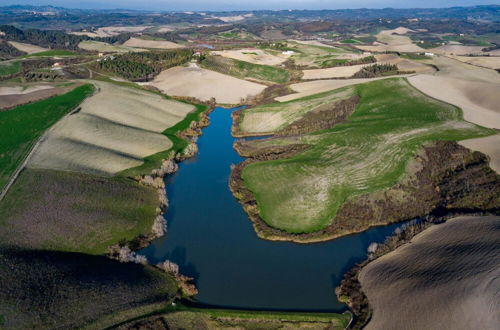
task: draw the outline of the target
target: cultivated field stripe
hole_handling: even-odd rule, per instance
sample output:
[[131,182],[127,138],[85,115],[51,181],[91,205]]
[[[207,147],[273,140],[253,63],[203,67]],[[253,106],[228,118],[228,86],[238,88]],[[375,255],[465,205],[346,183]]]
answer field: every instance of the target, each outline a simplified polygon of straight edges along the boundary
[[166,99],[159,95],[137,89],[119,86],[109,83],[93,81],[99,90],[97,94],[83,103],[81,111],[59,122],[55,128],[46,134],[43,142],[31,159],[29,166],[35,168],[54,169],[81,172],[107,176],[111,176],[128,168],[136,167],[142,164],[145,157],[171,148],[173,144],[168,137],[162,134],[166,129],[173,126],[184,119],[186,115],[195,110],[194,106],[188,104]]

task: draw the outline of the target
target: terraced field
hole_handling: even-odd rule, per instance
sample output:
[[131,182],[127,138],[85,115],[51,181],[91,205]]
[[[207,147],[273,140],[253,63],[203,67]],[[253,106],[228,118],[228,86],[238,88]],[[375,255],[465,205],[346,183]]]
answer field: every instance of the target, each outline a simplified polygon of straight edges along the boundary
[[141,165],[145,157],[170,148],[172,144],[171,140],[161,133],[166,129],[174,125],[184,119],[186,115],[195,110],[195,106],[166,99],[159,95],[137,89],[118,86],[114,84],[101,82],[92,82],[98,86],[99,92],[82,104],[81,111],[61,121],[46,135],[45,139],[35,152],[28,166],[36,168],[67,170],[108,176],[113,175],[125,169]]
[[500,69],[500,56],[449,56],[452,58],[459,61],[482,67],[493,69]]
[[54,50],[48,50],[34,53],[23,56],[23,58],[34,57],[50,57],[57,56],[55,57],[62,56],[73,56],[78,55],[78,54],[72,51],[66,50],[56,49],[52,49]]
[[75,87],[73,84],[60,84],[56,85],[46,84],[38,84],[28,85],[22,84],[24,85],[9,85],[0,87],[0,110],[6,109],[48,98],[54,96],[62,94],[67,92]]
[[306,80],[320,79],[331,78],[347,78],[352,76],[359,71],[364,67],[369,66],[369,64],[361,64],[359,65],[345,66],[341,66],[329,68],[321,69],[312,69],[303,71],[303,79]]
[[94,256],[81,253],[0,248],[0,280],[4,283],[9,283],[0,287],[0,311],[3,329],[42,329],[65,328],[106,328],[112,325],[162,308],[173,300],[178,290],[176,280],[172,276],[150,266],[114,261],[102,256]]
[[[331,129],[304,135],[299,138],[299,143],[311,145],[309,149],[290,158],[252,163],[243,169],[242,178],[255,197],[261,217],[269,226],[293,233],[316,232],[333,222],[339,209],[346,201],[364,193],[380,191],[392,186],[403,177],[408,162],[425,142],[439,140],[457,140],[490,135],[495,131],[482,128],[462,120],[462,112],[458,108],[427,97],[411,87],[405,79],[386,79],[355,86],[355,93],[361,97],[360,102],[348,121],[337,125]],[[289,108],[294,104],[301,110],[301,105],[339,92],[333,91],[286,103],[283,106]],[[280,108],[268,107],[269,117]],[[244,110],[245,117],[255,109]],[[280,144],[279,138],[271,143]],[[244,120],[241,128],[246,128]]]

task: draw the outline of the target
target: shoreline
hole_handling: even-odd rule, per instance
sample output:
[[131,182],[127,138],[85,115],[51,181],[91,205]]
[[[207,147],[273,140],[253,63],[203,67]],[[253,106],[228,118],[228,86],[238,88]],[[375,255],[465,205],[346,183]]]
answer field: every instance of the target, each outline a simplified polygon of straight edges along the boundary
[[[158,192],[159,205],[157,210],[160,210],[153,225],[152,232],[147,237],[137,237],[128,244],[134,244],[133,252],[149,245],[153,240],[163,236],[166,232],[166,222],[163,216],[168,211],[168,198],[165,187],[164,178],[169,174],[175,173],[178,169],[178,164],[187,159],[194,157],[198,151],[196,141],[198,136],[202,135],[202,129],[209,125],[209,115],[215,108],[208,106],[207,109],[200,113],[198,120],[191,121],[187,128],[176,133],[175,135],[189,143],[181,152],[175,152],[175,150],[171,150],[167,158],[163,159],[159,168],[153,169],[149,175],[145,175],[137,176],[132,179],[138,183],[155,188]],[[160,233],[155,232],[155,228],[158,228],[160,222],[165,227],[164,231]]]
[[206,108],[197,114],[198,119],[190,118],[189,114],[185,119],[174,126],[181,125],[182,129],[166,134],[170,139],[185,141],[186,145],[180,149],[174,145],[168,150],[162,151],[165,155],[159,162],[159,167],[151,169],[149,174],[124,175],[129,179],[147,187],[155,189],[158,195],[158,205],[156,209],[156,215],[151,230],[148,234],[142,234],[129,241],[109,246],[105,256],[110,259],[122,262],[129,262],[146,264],[170,274],[175,277],[179,286],[179,300],[191,302],[191,297],[196,295],[198,291],[191,278],[180,273],[178,265],[169,260],[165,260],[156,264],[150,264],[146,257],[136,252],[148,246],[156,239],[163,237],[167,231],[167,223],[163,215],[168,211],[169,203],[164,179],[168,175],[177,172],[180,163],[195,156],[198,152],[197,140],[199,136],[203,134],[202,129],[210,125],[209,115],[218,107],[223,108],[237,108],[245,105],[223,105],[211,102],[205,102],[192,98],[180,98],[176,97],[172,99],[195,105],[199,112],[200,105]]
[[[302,244],[318,243],[362,232],[374,227],[429,217],[445,217],[449,215],[466,215],[499,211],[498,208],[481,205],[483,201],[474,196],[467,200],[468,195],[479,194],[479,187],[476,192],[464,179],[490,184],[491,188],[486,197],[494,198],[494,190],[499,189],[498,176],[489,166],[488,159],[484,154],[459,146],[457,142],[446,142],[442,141],[424,145],[414,158],[408,163],[405,178],[393,186],[381,191],[359,195],[355,198],[344,202],[329,225],[319,231],[308,233],[295,234],[271,227],[260,216],[256,200],[252,193],[245,185],[241,175],[245,167],[260,160],[251,156],[241,163],[234,166],[231,172],[229,187],[232,193],[243,207],[253,225],[258,238],[274,241],[285,241]],[[449,195],[465,196],[462,205],[447,205]],[[402,193],[406,195],[407,201],[392,197]],[[240,154],[238,144],[235,143],[234,149]],[[415,206],[417,200],[421,205]],[[374,221],[374,213],[377,217]]]
[[158,205],[156,209],[156,215],[150,233],[141,235],[127,242],[110,246],[105,254],[106,257],[123,262],[130,262],[146,264],[158,269],[175,277],[178,285],[179,293],[178,299],[188,299],[198,293],[196,286],[192,283],[193,279],[180,273],[178,265],[166,260],[154,265],[149,263],[145,256],[138,254],[137,251],[150,245],[152,241],[165,235],[167,231],[167,223],[164,216],[168,209],[168,197],[164,180],[165,176],[174,173],[178,170],[178,163],[195,156],[198,151],[196,142],[198,137],[202,134],[202,129],[206,127],[210,124],[208,115],[214,110],[214,106],[207,105],[206,109],[200,112],[197,120],[191,120],[186,128],[175,133],[175,136],[187,142],[187,146],[180,151],[176,151],[173,146],[169,151],[166,158],[161,160],[161,166],[152,170],[150,174],[130,177],[130,179],[142,185],[156,189],[158,196]]

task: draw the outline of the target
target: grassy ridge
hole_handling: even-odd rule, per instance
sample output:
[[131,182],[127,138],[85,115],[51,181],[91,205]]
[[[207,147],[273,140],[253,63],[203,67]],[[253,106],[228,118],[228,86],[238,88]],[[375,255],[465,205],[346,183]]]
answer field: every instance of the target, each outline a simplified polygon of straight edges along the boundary
[[238,78],[251,78],[278,83],[285,83],[290,80],[289,73],[286,69],[282,68],[265,65],[261,65],[238,60],[219,56],[209,56],[201,62],[201,66],[205,68],[225,74],[231,75]]
[[0,189],[4,187],[12,174],[26,156],[33,144],[43,133],[47,129],[77,106],[88,96],[92,94],[94,87],[88,84],[80,86],[65,94],[53,97],[40,101],[17,107],[8,111],[0,112]]
[[[302,136],[299,142],[308,144],[312,147],[304,152],[287,159],[259,162],[247,166],[242,174],[245,183],[255,196],[261,217],[272,227],[295,233],[312,232],[320,230],[332,222],[338,210],[345,201],[363,193],[378,191],[391,187],[403,176],[407,163],[425,142],[440,140],[458,140],[489,135],[495,131],[482,128],[462,120],[462,113],[460,109],[427,97],[419,92],[402,79],[390,79],[377,81],[356,86],[356,92],[361,98],[360,103],[347,122],[338,125],[331,129]],[[292,102],[296,104],[312,99],[325,96],[332,91]]]
[[22,68],[21,63],[20,61],[15,61],[11,62],[5,63],[0,63],[0,76],[2,76],[14,74],[20,72]]

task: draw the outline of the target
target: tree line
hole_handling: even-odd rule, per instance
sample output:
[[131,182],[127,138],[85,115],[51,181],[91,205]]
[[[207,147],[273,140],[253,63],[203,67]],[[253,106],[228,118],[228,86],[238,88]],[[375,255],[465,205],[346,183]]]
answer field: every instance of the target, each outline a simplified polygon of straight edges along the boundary
[[7,25],[0,25],[0,31],[5,33],[4,39],[33,44],[48,48],[66,49],[77,50],[78,48],[78,44],[82,41],[91,39],[91,37],[68,34],[62,31],[50,30],[43,30],[33,29],[21,30],[13,26]]

